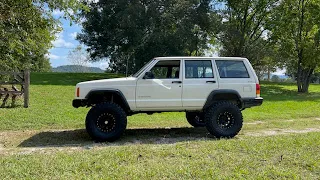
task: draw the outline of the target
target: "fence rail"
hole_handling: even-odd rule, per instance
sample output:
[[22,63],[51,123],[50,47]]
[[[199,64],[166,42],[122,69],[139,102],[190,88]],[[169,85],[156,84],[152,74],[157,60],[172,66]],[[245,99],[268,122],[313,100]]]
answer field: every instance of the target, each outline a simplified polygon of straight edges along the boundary
[[[14,105],[17,97],[19,96],[23,96],[24,102],[24,106],[26,109],[29,105],[29,96],[30,76],[30,70],[26,70],[22,72],[0,72],[0,75],[5,75],[13,77],[13,81],[0,81],[0,100],[4,97],[2,101],[2,105],[0,107],[4,107],[10,96],[12,97],[12,106]],[[20,90],[14,85],[21,85],[21,86]],[[11,87],[1,87],[4,85],[11,85]]]

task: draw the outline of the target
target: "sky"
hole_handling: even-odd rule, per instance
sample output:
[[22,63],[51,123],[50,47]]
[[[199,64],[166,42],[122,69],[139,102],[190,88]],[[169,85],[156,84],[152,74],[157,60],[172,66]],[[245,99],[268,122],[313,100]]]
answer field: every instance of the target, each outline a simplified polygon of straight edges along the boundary
[[[77,34],[77,33],[81,32],[82,27],[74,23],[70,26],[70,21],[61,18],[60,21],[61,21],[63,30],[58,34],[56,34],[57,39],[52,42],[52,43],[54,47],[49,50],[48,58],[49,56],[50,62],[52,67],[55,67],[63,65],[68,65],[73,64],[68,61],[67,57],[69,52],[70,51],[81,43],[75,39]],[[98,67],[104,70],[108,67],[108,63],[106,61],[103,61],[99,62],[89,63],[88,66],[97,67]],[[55,18],[59,18],[62,14],[63,15],[61,11],[54,11],[53,14]]]

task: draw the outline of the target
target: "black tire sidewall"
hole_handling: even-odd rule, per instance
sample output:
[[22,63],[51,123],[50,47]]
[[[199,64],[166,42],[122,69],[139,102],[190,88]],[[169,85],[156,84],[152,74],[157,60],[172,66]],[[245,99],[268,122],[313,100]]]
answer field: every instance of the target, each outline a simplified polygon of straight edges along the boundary
[[[238,134],[238,133],[241,129],[243,124],[243,119],[242,114],[239,108],[234,104],[230,102],[225,101],[214,104],[211,108],[210,107],[207,111],[205,115],[206,127],[209,132],[213,135],[218,138],[222,137],[229,138],[233,137]],[[227,128],[222,128],[218,123],[218,118],[220,113],[225,113],[223,112],[228,112],[233,115],[234,120],[233,124],[231,127]]]
[[[88,133],[94,140],[103,142],[104,141],[114,141],[118,139],[122,135],[126,128],[127,124],[127,120],[126,115],[122,108],[119,106],[113,103],[106,102],[106,103],[99,104],[91,108],[88,113],[86,119],[86,129]],[[96,123],[97,120],[99,116],[104,113],[108,113],[113,115],[114,116],[116,121],[114,130],[110,132],[104,132],[99,129]]]

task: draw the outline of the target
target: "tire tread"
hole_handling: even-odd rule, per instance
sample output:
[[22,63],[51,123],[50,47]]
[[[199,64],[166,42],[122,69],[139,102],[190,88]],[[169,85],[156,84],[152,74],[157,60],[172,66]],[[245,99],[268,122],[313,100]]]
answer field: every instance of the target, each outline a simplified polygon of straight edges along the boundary
[[[243,117],[240,109],[236,105],[231,102],[227,101],[221,101],[214,104],[206,110],[205,115],[206,128],[211,134],[218,138],[224,137],[227,138],[231,138],[237,135],[240,131],[242,127],[243,123]],[[235,124],[237,126],[230,129],[224,130],[219,127],[218,126],[215,122],[220,108],[231,108],[235,113]]]
[[[86,129],[89,135],[95,140],[101,142],[107,141],[111,142],[116,140],[120,138],[120,137],[124,132],[126,128],[127,124],[127,117],[125,112],[119,105],[112,102],[104,102],[92,107],[89,111],[86,118]],[[117,123],[121,123],[115,128],[117,129],[113,132],[109,133],[104,133],[96,129],[96,128],[92,121],[94,121],[98,113],[105,111],[109,111],[108,110],[114,111],[120,117],[116,118]]]

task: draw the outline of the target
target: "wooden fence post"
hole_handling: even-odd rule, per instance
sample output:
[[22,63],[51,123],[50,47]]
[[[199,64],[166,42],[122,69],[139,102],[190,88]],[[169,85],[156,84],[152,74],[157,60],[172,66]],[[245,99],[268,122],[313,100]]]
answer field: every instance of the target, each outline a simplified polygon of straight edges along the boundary
[[24,107],[27,108],[28,108],[29,104],[29,93],[30,77],[30,72],[29,70],[25,70],[24,73]]

